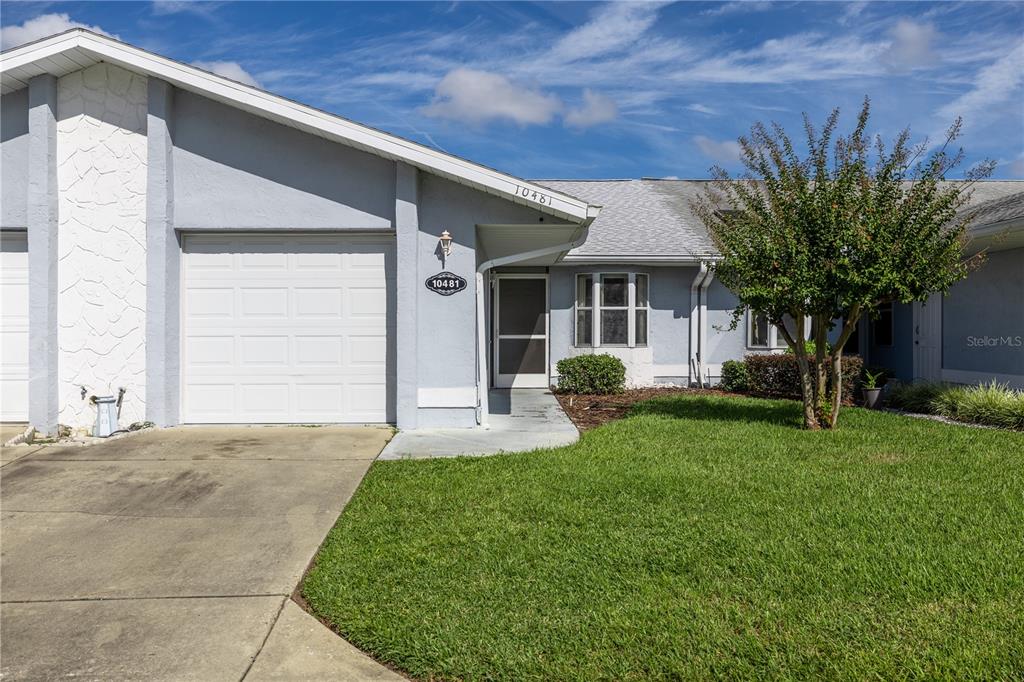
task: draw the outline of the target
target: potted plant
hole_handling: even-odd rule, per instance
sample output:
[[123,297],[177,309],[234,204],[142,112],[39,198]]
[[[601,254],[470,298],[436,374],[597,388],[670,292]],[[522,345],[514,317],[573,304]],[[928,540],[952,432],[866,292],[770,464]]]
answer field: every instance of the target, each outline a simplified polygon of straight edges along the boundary
[[878,382],[884,377],[886,371],[882,370],[874,373],[865,369],[862,389],[864,402],[864,406],[869,409],[877,409],[880,405],[881,387]]

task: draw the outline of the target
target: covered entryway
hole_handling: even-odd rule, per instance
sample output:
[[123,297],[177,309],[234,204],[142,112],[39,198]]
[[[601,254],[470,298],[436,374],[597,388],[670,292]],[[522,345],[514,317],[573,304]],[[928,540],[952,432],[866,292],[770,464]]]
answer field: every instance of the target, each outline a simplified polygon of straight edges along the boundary
[[29,304],[27,236],[25,232],[0,231],[0,387],[0,421],[24,422],[28,420],[28,394]]
[[494,348],[495,386],[501,388],[548,388],[548,281],[546,275],[498,275],[495,280],[496,293],[495,298]]
[[182,285],[182,421],[188,423],[371,423],[393,421],[394,354],[393,350],[394,238],[332,234],[280,235],[219,235],[186,235],[183,246]]

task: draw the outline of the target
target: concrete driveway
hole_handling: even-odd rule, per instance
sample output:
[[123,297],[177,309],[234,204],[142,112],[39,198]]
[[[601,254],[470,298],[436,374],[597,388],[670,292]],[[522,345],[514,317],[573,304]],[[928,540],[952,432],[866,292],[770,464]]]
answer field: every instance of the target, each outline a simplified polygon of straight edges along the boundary
[[[0,676],[4,679],[165,679],[238,680],[245,677],[308,678],[341,675],[340,669],[360,678],[388,677],[392,674],[335,637],[288,600],[310,560],[391,433],[388,429],[328,427],[225,427],[158,430],[89,447],[45,448],[7,462],[0,471],[0,531],[2,535],[0,602]],[[317,640],[326,651],[297,648]]]

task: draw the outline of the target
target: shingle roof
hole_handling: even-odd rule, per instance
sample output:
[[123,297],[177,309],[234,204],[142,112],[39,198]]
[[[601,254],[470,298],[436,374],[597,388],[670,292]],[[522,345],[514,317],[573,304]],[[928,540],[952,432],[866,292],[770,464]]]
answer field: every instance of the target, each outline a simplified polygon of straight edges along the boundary
[[540,180],[536,183],[602,206],[602,211],[590,226],[589,236],[584,244],[570,253],[575,256],[704,256],[714,253],[714,248],[706,230],[690,209],[689,202],[700,194],[705,183],[700,181],[645,180]]
[[1024,218],[1024,183],[1016,182],[1018,191],[1011,194],[995,198],[988,198],[980,197],[977,192],[972,198],[971,205],[966,209],[975,211],[972,229],[1016,219]]
[[[715,254],[713,244],[702,223],[690,208],[690,201],[702,194],[708,180],[679,180],[639,179],[635,180],[537,180],[536,183],[602,206],[602,212],[592,223],[586,243],[571,252],[571,256],[592,258],[633,256],[640,260],[646,257],[696,258]],[[980,212],[973,227],[1024,216],[1024,181],[982,181],[975,185],[969,208],[980,207]]]

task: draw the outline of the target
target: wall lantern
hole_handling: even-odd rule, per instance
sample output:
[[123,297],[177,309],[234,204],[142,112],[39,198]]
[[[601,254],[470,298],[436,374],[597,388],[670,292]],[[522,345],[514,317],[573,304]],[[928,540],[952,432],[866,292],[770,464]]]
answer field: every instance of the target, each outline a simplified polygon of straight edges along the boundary
[[451,255],[452,237],[448,231],[444,229],[439,238],[439,245],[444,256],[447,257]]

